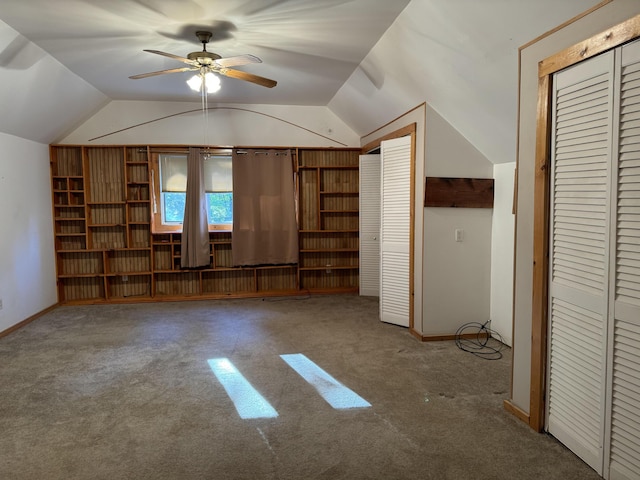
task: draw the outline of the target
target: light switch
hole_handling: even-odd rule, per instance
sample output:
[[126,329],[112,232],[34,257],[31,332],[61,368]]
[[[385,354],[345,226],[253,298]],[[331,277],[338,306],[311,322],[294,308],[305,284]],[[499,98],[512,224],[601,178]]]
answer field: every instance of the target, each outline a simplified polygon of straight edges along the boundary
[[462,229],[455,229],[455,241],[458,242],[462,242],[463,240],[464,234],[464,230]]

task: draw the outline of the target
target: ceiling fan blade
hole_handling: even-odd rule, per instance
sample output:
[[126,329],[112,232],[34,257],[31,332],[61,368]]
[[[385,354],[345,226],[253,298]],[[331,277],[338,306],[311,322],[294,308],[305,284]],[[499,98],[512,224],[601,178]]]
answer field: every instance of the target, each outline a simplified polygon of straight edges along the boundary
[[160,51],[154,50],[150,50],[146,49],[142,51],[164,56],[192,65],[196,65],[197,63],[196,61],[183,57],[168,53]]
[[248,73],[243,71],[226,68],[221,68],[223,69],[218,70],[219,73],[228,77],[234,78],[250,82],[269,88],[275,87],[277,84],[277,82],[273,80]]
[[197,67],[180,67],[182,68],[177,68],[165,70],[146,73],[142,74],[135,75],[128,77],[131,79],[140,79],[158,75],[190,71],[197,71],[200,69]]
[[214,61],[215,64],[221,67],[229,67],[249,64],[256,63],[262,63],[261,59],[253,55],[246,54],[244,55],[235,56],[231,57],[221,58]]

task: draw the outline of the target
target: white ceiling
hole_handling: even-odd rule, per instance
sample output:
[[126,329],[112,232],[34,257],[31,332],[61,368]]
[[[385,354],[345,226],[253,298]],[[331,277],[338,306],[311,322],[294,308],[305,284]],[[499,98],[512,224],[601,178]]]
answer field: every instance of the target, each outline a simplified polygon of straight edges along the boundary
[[286,105],[326,105],[349,77],[410,0],[219,0],[1,0],[0,19],[20,34],[0,52],[0,66],[9,69],[26,69],[39,60],[42,54],[30,42],[40,47],[77,75],[113,100],[194,101],[194,95],[184,83],[191,73],[178,73],[136,80],[128,79],[131,75],[185,66],[176,60],[144,52],[143,48],[159,50],[181,56],[203,48],[194,34],[198,30],[213,31],[213,39],[206,49],[225,57],[251,53],[262,59],[263,63],[236,68],[279,81],[278,85],[271,89],[238,80],[223,78],[223,87],[213,100],[222,103],[281,104]]
[[[213,103],[275,106],[323,106],[360,137],[371,132],[425,101],[492,163],[512,162],[515,156],[518,90],[518,47],[595,6],[605,5],[607,0],[165,0],[0,0],[0,88],[0,131],[42,143],[59,141],[113,100],[141,100],[154,105],[201,101],[185,84],[189,72],[135,80],[127,78],[131,75],[184,66],[176,60],[142,51],[148,48],[182,56],[202,49],[194,33],[202,28],[215,34],[207,49],[224,57],[250,53],[261,58],[263,63],[238,68],[279,82],[273,89],[224,77],[222,89],[208,100]],[[612,0],[616,3],[640,4],[640,0]]]

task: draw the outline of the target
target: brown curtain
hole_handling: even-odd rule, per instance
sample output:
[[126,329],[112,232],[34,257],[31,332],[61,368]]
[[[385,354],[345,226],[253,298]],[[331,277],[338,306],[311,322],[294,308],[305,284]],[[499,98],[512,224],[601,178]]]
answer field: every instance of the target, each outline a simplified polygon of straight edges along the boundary
[[186,197],[181,244],[181,268],[193,268],[205,266],[210,264],[207,206],[207,201],[204,187],[203,170],[203,162],[199,148],[190,148],[187,163],[187,176]]
[[232,253],[234,266],[241,266],[272,264],[290,264],[298,262],[298,236],[295,209],[294,180],[291,154],[289,150],[233,150],[233,220]]

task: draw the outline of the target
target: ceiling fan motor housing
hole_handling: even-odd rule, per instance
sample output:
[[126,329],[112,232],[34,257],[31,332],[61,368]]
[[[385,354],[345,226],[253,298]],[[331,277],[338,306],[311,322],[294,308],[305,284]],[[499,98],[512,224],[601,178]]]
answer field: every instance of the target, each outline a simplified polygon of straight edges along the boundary
[[221,58],[221,56],[215,53],[204,51],[197,52],[188,53],[187,58],[190,60],[196,61],[201,64],[206,65],[213,64],[214,61]]

